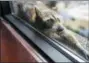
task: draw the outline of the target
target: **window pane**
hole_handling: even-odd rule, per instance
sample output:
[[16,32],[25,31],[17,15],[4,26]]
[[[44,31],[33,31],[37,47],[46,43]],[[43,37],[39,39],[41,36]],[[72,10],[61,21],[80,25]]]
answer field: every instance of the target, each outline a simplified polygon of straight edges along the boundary
[[[89,26],[89,21],[88,17],[89,17],[88,1],[47,1],[43,0],[41,3],[41,1],[27,0],[26,1],[22,0],[23,1],[14,1],[13,3],[14,11],[15,11],[14,13],[19,17],[24,20],[25,20],[30,24],[31,24],[40,31],[42,32],[49,37],[56,40],[61,41],[61,43],[65,44],[66,45],[66,49],[73,50],[70,52],[72,52],[77,55],[77,54],[84,57],[84,58],[89,59],[89,31],[88,24]],[[65,47],[64,45],[63,47]]]

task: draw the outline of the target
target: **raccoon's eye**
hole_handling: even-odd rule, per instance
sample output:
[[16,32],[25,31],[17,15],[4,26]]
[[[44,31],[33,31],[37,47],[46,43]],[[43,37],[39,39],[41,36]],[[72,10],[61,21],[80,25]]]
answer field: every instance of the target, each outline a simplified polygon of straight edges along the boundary
[[54,20],[52,19],[50,19],[45,22],[47,28],[51,28],[53,26],[54,22]]

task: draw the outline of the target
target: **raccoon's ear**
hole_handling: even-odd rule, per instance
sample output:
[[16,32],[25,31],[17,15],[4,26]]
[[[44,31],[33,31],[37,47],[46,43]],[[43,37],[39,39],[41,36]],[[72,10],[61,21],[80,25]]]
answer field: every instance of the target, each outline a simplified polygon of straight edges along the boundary
[[35,8],[32,8],[28,10],[29,12],[29,20],[34,23],[36,20],[36,12]]
[[40,17],[40,13],[35,7],[36,18],[35,16],[36,20],[37,21],[42,21],[42,18]]
[[39,14],[40,12],[35,8],[36,17],[40,15]]
[[32,13],[32,17],[31,18],[34,23],[36,20],[36,15],[37,17],[36,13],[36,9],[34,7],[31,12]]

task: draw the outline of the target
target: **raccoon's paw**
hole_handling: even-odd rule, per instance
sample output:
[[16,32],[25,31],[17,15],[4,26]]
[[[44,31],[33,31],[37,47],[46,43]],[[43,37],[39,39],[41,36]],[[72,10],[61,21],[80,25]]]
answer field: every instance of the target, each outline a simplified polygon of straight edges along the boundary
[[84,56],[86,60],[89,60],[89,54],[85,53]]

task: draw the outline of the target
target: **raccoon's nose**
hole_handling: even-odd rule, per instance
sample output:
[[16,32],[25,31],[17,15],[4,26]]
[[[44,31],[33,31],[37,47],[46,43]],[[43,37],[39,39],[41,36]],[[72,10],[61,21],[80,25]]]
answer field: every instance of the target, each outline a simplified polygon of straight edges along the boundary
[[63,27],[59,26],[57,29],[58,32],[63,31],[65,29]]

